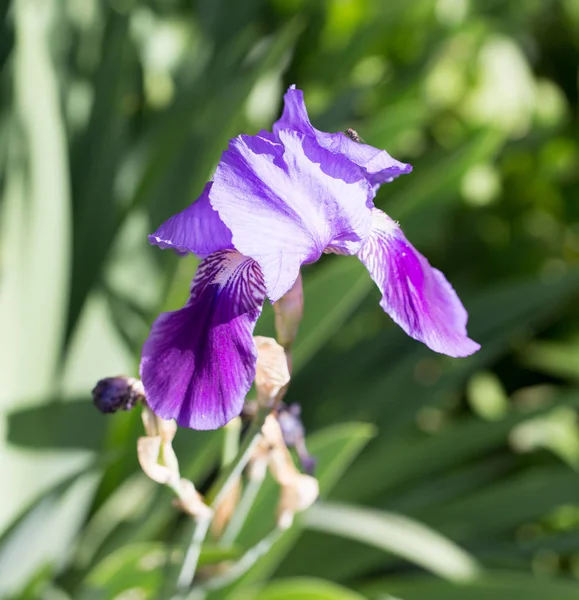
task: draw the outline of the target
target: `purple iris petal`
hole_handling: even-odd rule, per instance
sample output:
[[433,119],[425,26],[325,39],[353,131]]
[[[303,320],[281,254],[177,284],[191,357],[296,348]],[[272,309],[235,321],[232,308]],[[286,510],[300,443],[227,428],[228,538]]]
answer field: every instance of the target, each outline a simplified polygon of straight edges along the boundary
[[383,294],[381,306],[408,335],[424,343],[432,350],[455,357],[464,357],[476,352],[481,346],[467,337],[466,326],[468,315],[452,287],[441,272],[431,266],[428,262],[406,239],[398,224],[380,210],[373,209],[373,226],[371,234],[358,255]]
[[212,429],[222,426],[240,413],[247,393],[255,376],[256,352],[252,334],[257,319],[260,315],[265,293],[262,275],[256,262],[233,250],[215,252],[201,262],[191,286],[191,296],[185,307],[174,312],[161,314],[155,321],[143,349],[140,369],[148,403],[156,414],[165,419],[175,419],[179,425],[196,429]]
[[358,168],[346,158],[332,153],[320,147],[313,138],[293,131],[283,130],[278,133],[279,144],[259,136],[241,136],[231,141],[217,168],[209,197],[211,204],[233,235],[233,245],[241,253],[257,261],[263,273],[268,296],[273,303],[293,286],[302,264],[315,261],[328,248],[344,254],[356,254],[371,229],[371,212],[367,204],[374,194],[371,186]]
[[221,220],[218,214],[212,207],[209,201],[209,193],[212,185],[210,181],[205,187],[199,199],[179,213],[173,216],[159,227],[155,233],[149,236],[149,242],[165,249],[170,248],[182,253],[191,252],[200,256],[206,256],[216,251],[232,248],[231,233]]
[[292,85],[284,96],[284,110],[282,116],[273,126],[273,131],[277,134],[284,129],[288,129],[315,136],[320,145],[334,153],[344,156],[363,169],[369,182],[374,186],[389,182],[400,175],[412,172],[412,166],[396,160],[385,151],[354,140],[344,133],[327,133],[319,131],[311,125],[305,105],[302,91],[297,89]]

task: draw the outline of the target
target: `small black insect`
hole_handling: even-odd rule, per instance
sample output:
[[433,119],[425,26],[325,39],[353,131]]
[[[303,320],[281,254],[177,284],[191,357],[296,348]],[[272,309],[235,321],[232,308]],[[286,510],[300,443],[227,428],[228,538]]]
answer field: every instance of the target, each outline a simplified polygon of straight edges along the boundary
[[350,128],[347,128],[344,133],[350,138],[354,141],[360,143],[365,143],[364,141],[354,129]]

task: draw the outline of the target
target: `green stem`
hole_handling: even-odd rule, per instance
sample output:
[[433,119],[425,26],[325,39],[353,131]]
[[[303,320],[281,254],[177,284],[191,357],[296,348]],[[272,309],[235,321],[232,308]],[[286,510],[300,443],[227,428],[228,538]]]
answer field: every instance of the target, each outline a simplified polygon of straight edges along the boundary
[[202,517],[197,519],[191,541],[186,553],[177,582],[177,586],[178,590],[184,591],[188,590],[194,577],[197,567],[201,551],[202,545],[207,534],[211,521],[211,517]]
[[246,434],[237,459],[223,468],[217,480],[206,495],[206,498],[210,506],[215,509],[227,494],[248,463],[257,444],[261,438],[261,428],[268,414],[260,410],[255,419],[251,424]]
[[192,589],[186,600],[202,600],[210,591],[224,588],[237,580],[250,570],[260,558],[266,554],[278,540],[284,531],[280,529],[276,529],[252,547],[234,564],[223,574],[212,579],[203,584]]
[[228,423],[222,428],[223,438],[221,467],[224,468],[235,460],[239,453],[239,444],[241,428],[241,417],[236,417]]
[[250,479],[247,483],[240,501],[235,511],[222,536],[220,541],[222,545],[230,545],[234,543],[238,536],[244,524],[262,485],[263,479]]
[[[261,437],[260,431],[266,415],[259,412],[257,417],[251,425],[237,458],[224,468],[216,483],[207,495],[210,507],[215,510],[227,495],[247,465]],[[198,519],[177,581],[177,588],[181,591],[189,589],[194,578],[196,571],[202,545],[208,532],[212,517]]]

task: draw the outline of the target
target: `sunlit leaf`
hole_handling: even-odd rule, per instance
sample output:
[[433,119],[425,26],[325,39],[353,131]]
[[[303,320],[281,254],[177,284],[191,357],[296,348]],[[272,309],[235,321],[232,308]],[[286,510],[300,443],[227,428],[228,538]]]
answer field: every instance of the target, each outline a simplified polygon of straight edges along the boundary
[[470,581],[478,574],[478,566],[473,558],[453,543],[426,526],[399,515],[365,508],[331,503],[324,503],[312,506],[304,516],[304,523],[308,528],[356,540],[371,545],[409,560],[440,576],[453,581]]

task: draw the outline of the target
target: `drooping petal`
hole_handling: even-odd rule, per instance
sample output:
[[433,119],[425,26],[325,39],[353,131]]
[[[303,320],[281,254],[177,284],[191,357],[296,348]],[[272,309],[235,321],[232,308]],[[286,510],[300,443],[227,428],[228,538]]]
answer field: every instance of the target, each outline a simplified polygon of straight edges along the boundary
[[214,252],[201,262],[191,286],[191,296],[185,307],[174,312],[161,314],[153,324],[149,337],[144,344],[140,369],[148,404],[157,415],[165,419],[175,419],[179,425],[196,429],[216,429],[241,413],[244,399],[255,375],[257,355],[252,333],[263,304],[265,293],[262,275],[256,262],[232,250]]
[[373,209],[373,225],[371,234],[358,255],[382,293],[381,306],[408,335],[424,343],[432,350],[455,357],[465,357],[475,352],[481,347],[467,336],[466,326],[468,315],[453,288],[441,272],[431,266],[427,260],[408,242],[398,224],[380,210]]
[[318,259],[327,247],[346,254],[356,254],[369,232],[371,223],[371,213],[366,204],[373,195],[373,190],[362,174],[351,162],[320,147],[313,138],[291,131],[284,130],[279,133],[279,144],[258,136],[241,136],[231,141],[217,168],[210,194],[210,202],[231,232],[234,248],[257,261],[263,273],[268,295],[273,303],[290,289],[298,276],[301,265]]
[[182,211],[173,216],[159,227],[155,233],[149,236],[149,242],[164,249],[169,248],[181,252],[191,252],[200,256],[206,256],[217,251],[232,248],[231,233],[219,217],[218,213],[213,209],[209,201],[209,192],[213,183],[209,182],[205,187],[199,199]]
[[284,95],[284,110],[282,116],[273,126],[274,133],[279,134],[280,130],[289,129],[314,136],[320,145],[334,153],[344,156],[361,168],[370,182],[374,186],[389,182],[400,175],[409,173],[413,170],[411,165],[398,161],[390,156],[385,150],[381,150],[352,139],[344,133],[327,133],[319,131],[312,126],[307,113],[302,91],[297,89],[292,85]]

